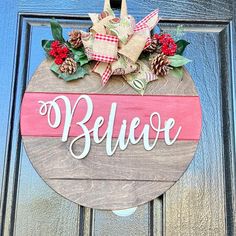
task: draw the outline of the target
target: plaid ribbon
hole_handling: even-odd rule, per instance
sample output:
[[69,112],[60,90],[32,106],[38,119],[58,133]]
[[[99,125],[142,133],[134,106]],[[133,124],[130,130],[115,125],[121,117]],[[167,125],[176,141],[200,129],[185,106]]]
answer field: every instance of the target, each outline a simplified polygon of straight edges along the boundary
[[106,62],[108,63],[113,62],[117,60],[117,57],[106,56],[94,53],[92,53],[92,59],[96,61],[102,62]]
[[[136,32],[138,32],[148,28],[150,31],[155,27],[151,26],[150,25],[149,27],[148,22],[156,17],[159,11],[160,10],[156,9],[136,24],[136,26],[134,30]],[[151,43],[151,37],[148,37],[146,44],[144,48],[145,49],[149,47]],[[157,19],[153,25],[156,25],[158,22],[159,18],[157,16]]]
[[149,29],[148,25],[145,23],[144,24],[137,26],[137,24],[134,30],[135,32],[139,32],[148,28]]
[[[110,78],[112,74],[112,68],[111,63],[112,63],[117,60],[118,53],[117,49],[118,49],[119,38],[116,36],[109,35],[103,34],[97,32],[94,37],[94,44],[92,45],[96,45],[92,50],[92,59],[98,62],[96,64],[93,70],[94,72],[99,73],[102,79],[102,84],[105,85],[108,81]],[[135,33],[141,33],[139,34],[150,32],[155,26],[158,22],[159,21],[158,14],[159,10],[155,10],[152,12],[136,24],[134,30]],[[144,49],[145,49],[150,46],[151,42],[151,37],[150,35],[147,39]],[[155,79],[151,74],[147,74],[146,77],[147,81],[151,81]]]
[[[136,24],[136,26],[135,30],[143,26],[143,25],[147,25],[148,27],[148,22],[158,14],[159,10],[157,9],[155,10],[148,15]],[[155,24],[152,24],[155,26],[158,22],[158,17],[157,20]],[[153,26],[148,29],[152,30],[154,28]]]
[[118,37],[109,35],[100,34],[96,33],[98,34],[95,34],[95,39],[97,40],[113,43],[118,43]]
[[147,40],[146,44],[145,45],[144,49],[146,49],[150,46],[152,41],[150,36]]
[[[111,76],[112,75],[111,64],[107,63],[108,64],[101,62],[97,62],[93,69],[92,70],[93,72],[98,73],[99,73],[102,79],[102,84],[103,86],[107,83]],[[106,68],[102,69],[102,73],[101,71],[97,72],[99,71],[95,71],[101,66],[102,68],[104,67]]]
[[117,60],[117,56],[118,44],[119,41],[117,36],[108,35],[100,34],[96,33],[98,34],[95,34],[93,46],[92,55],[92,59],[96,61],[104,62],[109,63],[113,62]]
[[107,66],[107,67],[102,75],[102,84],[105,85],[108,81],[110,78],[112,74],[111,67],[109,63]]

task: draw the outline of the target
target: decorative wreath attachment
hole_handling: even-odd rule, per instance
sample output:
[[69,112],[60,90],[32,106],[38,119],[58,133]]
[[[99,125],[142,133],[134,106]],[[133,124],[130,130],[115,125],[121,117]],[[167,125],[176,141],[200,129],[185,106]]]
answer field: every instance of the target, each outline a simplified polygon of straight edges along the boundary
[[165,77],[171,72],[176,77],[182,79],[183,75],[183,66],[191,61],[181,55],[189,43],[182,39],[178,40],[174,39],[171,35],[160,30],[158,34],[153,32],[159,21],[158,10],[155,10],[137,23],[133,17],[127,13],[127,7],[126,0],[122,0],[121,13],[119,18],[115,16],[114,12],[111,8],[109,0],[105,0],[103,12],[99,14],[93,13],[89,14],[92,21],[93,25],[88,32],[78,30],[74,30],[69,33],[69,40],[64,39],[61,25],[53,19],[51,22],[51,29],[54,40],[43,40],[42,45],[47,54],[55,60],[50,69],[59,77],[67,81],[83,78],[90,70],[87,64],[91,61],[96,61],[95,65],[91,70],[100,75],[102,81],[102,85],[106,84],[112,75],[121,75],[127,82],[131,86],[138,92],[143,95],[149,82]]

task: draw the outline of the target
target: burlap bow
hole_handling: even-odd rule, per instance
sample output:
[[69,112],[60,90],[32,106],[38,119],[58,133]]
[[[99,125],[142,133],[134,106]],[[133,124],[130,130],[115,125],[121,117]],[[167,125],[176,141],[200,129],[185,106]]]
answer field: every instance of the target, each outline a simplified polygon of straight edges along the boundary
[[85,51],[89,59],[97,61],[93,71],[101,75],[103,85],[105,85],[111,76],[112,75],[127,75],[137,70],[139,65],[137,61],[143,50],[150,45],[151,39],[151,31],[157,24],[159,20],[158,13],[158,9],[152,12],[136,24],[135,19],[127,13],[127,5],[126,0],[122,0],[122,2],[120,18],[116,18],[114,13],[111,8],[110,4],[110,0],[105,0],[104,5],[104,11],[100,14],[91,13],[89,15],[93,23],[93,25],[89,33],[82,32],[82,41],[84,45]]

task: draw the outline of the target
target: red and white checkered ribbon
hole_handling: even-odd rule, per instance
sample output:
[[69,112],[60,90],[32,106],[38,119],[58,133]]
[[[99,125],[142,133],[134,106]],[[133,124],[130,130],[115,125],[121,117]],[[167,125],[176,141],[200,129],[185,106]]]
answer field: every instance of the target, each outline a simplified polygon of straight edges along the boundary
[[119,41],[117,36],[107,35],[97,33],[94,38],[94,42],[92,55],[92,59],[96,61],[104,62],[109,63],[113,62],[117,60],[117,55],[118,43]]
[[143,30],[149,29],[148,25],[144,23],[143,25],[136,26],[134,30],[134,32],[139,32]]
[[151,44],[152,40],[151,41],[151,37],[148,37],[147,41],[145,45],[144,49],[148,48]]
[[[138,32],[139,32],[146,29],[149,29],[150,32],[154,27],[153,26],[151,27],[147,24],[149,20],[150,21],[153,18],[155,18],[159,11],[160,10],[156,9],[136,24],[135,30],[133,31]],[[151,43],[151,37],[148,37],[146,44],[144,48],[145,49],[149,47]],[[158,22],[158,17],[156,21],[153,25],[156,25]]]
[[94,53],[92,53],[92,59],[96,61],[102,62],[106,62],[109,63],[113,62],[117,60],[117,57],[106,56]]
[[[111,77],[112,73],[111,67],[111,63],[117,60],[117,58],[113,56],[109,55],[106,55],[104,51],[100,50],[102,51],[98,53],[93,51],[92,56],[93,60],[98,61],[93,70],[94,72],[99,66],[103,67],[105,68],[101,70],[103,71],[99,73],[101,75],[102,79],[102,84],[105,85]],[[143,19],[137,23],[133,32],[142,33],[142,31],[146,32],[150,32],[155,26],[158,22],[159,20],[157,16],[159,11],[155,10],[152,12]],[[116,44],[118,48],[118,46],[119,40],[117,36],[107,35],[97,33],[94,38],[97,42],[98,44],[101,40],[101,42],[106,44]],[[145,48],[149,47],[151,43],[151,36],[149,36],[146,41]],[[152,81],[156,78],[152,77],[154,76],[148,75],[148,80]],[[102,63],[108,63],[106,64],[100,64]]]
[[102,75],[102,84],[105,85],[107,83],[111,76],[112,75],[111,66],[112,65],[108,64],[106,69]]
[[[103,86],[107,83],[111,76],[112,75],[111,64],[107,64],[105,69],[101,75],[102,81]],[[98,67],[100,66],[102,62],[97,62],[92,71],[95,72],[97,68]]]
[[108,42],[114,43],[118,43],[118,38],[119,37],[110,35],[98,34],[99,33],[95,34],[95,39]]
[[[159,11],[157,8],[156,10],[155,10],[148,15],[136,24],[136,26],[135,30],[139,30],[137,29],[142,28],[142,26],[147,25],[148,21],[149,21],[157,15]],[[149,28],[150,32],[158,22],[158,18],[155,24],[153,24],[153,27]]]

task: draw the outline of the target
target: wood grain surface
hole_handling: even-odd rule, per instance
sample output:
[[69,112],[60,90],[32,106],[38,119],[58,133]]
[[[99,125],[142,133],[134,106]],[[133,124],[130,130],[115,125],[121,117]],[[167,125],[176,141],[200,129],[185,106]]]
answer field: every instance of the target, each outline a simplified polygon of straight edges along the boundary
[[[163,141],[159,141],[156,148],[152,151],[146,151],[141,142],[136,145],[129,145],[125,151],[117,150],[115,154],[111,157],[107,157],[105,150],[105,141],[98,145],[93,140],[91,150],[86,158],[79,160],[72,158],[69,150],[70,138],[66,144],[62,142],[60,138],[50,138],[24,137],[24,143],[29,157],[33,164],[37,169],[42,177],[46,179],[73,179],[82,180],[86,179],[109,180],[119,180],[162,181],[173,182],[179,179],[192,159],[194,153],[198,142],[196,141],[177,141],[174,145],[168,146]],[[79,144],[76,147],[75,153],[83,148],[83,145]]]
[[[81,205],[101,209],[120,209],[132,207],[145,203],[164,193],[169,188],[180,178],[193,158],[198,142],[196,141],[177,141],[173,146],[167,146],[163,141],[159,141],[153,151],[146,152],[141,141],[138,145],[129,145],[125,151],[117,150],[113,157],[107,157],[105,151],[105,142],[97,145],[93,142],[88,156],[80,161],[72,158],[68,150],[71,139],[66,144],[61,142],[60,138],[49,138],[24,136],[23,138],[27,153],[33,165],[42,178],[55,190],[65,197]],[[68,83],[61,79],[58,79],[50,70],[51,60],[46,60],[41,63],[30,82],[27,88],[27,92],[79,93],[118,94],[137,94],[119,75],[110,79],[106,86],[102,88],[100,77],[93,73],[82,79]],[[165,79],[161,79],[150,83],[145,94],[154,95],[161,95],[196,96],[197,94],[192,80],[186,69],[183,80],[175,78],[170,75]],[[83,148],[83,144],[77,143],[75,153]]]
[[[50,67],[53,61],[49,60],[44,60],[38,68],[29,84],[27,88],[27,92],[50,92],[77,93],[87,93],[110,94],[137,94],[132,87],[129,86],[122,77],[118,76],[113,76],[106,85],[107,86],[102,87],[101,79],[98,74],[92,73],[89,77],[88,75],[81,79],[69,82],[65,82],[63,79],[59,79],[50,71]],[[167,78],[156,81],[149,83],[146,92],[145,90],[145,95],[175,95],[192,96],[196,96],[197,94],[194,84],[188,72],[185,69],[184,80],[177,79],[173,77],[169,76]]]
[[104,181],[98,180],[83,180],[67,179],[63,181],[59,180],[47,179],[46,180],[51,187],[63,196],[75,202],[79,202],[88,207],[93,207],[97,209],[126,209],[130,207],[134,207],[141,204],[145,203],[154,199],[168,190],[175,182],[141,181],[119,181],[108,180]]

